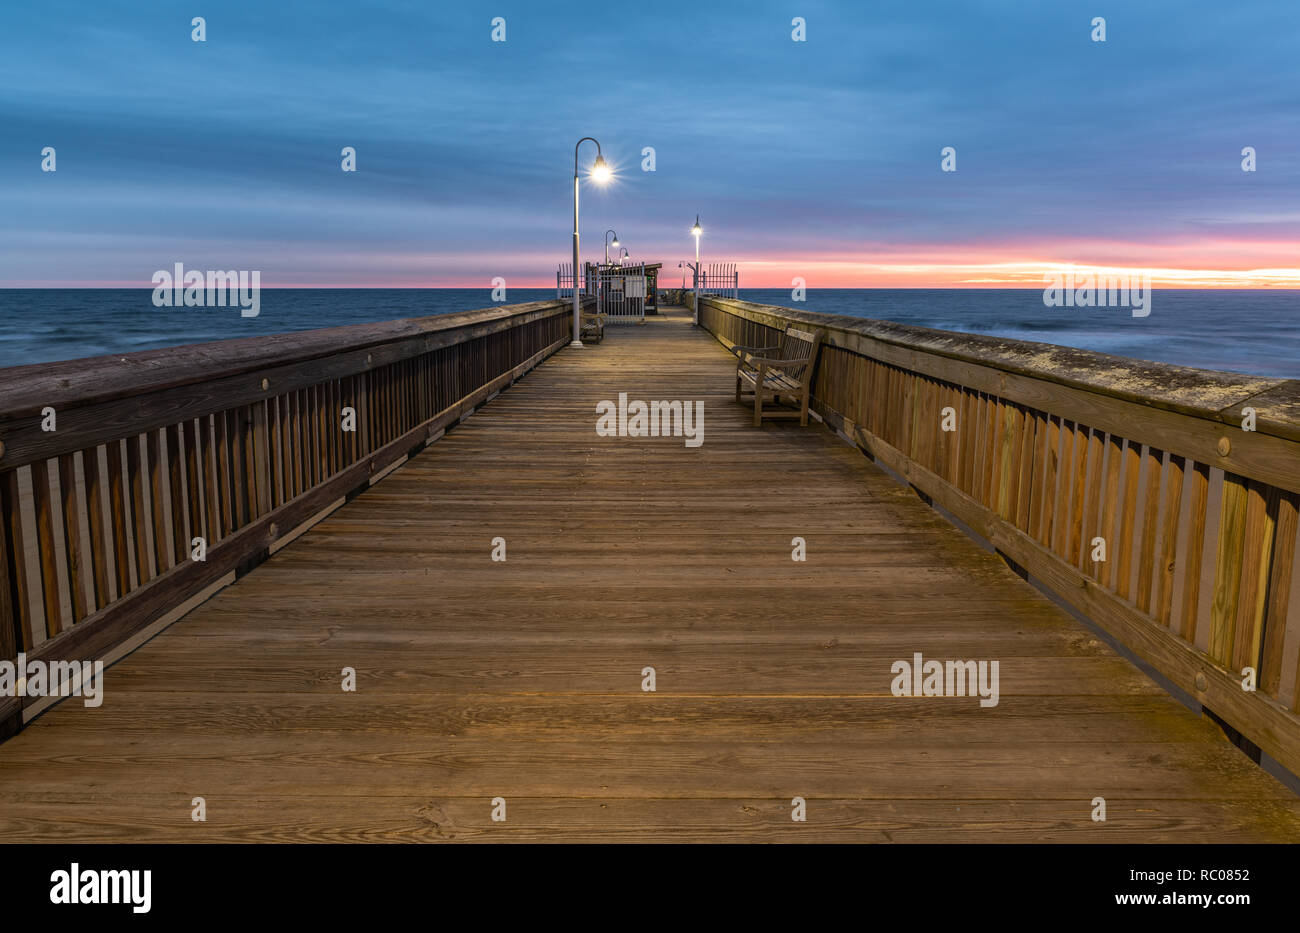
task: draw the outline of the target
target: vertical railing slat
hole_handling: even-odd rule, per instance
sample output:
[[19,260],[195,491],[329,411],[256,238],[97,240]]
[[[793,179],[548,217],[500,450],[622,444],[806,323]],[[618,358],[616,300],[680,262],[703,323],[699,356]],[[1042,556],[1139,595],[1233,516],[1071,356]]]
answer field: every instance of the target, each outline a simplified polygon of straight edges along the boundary
[[189,509],[184,488],[184,453],[182,449],[182,425],[173,423],[165,429],[166,456],[170,517],[170,532],[172,540],[172,566],[183,564],[189,558]]
[[86,594],[86,576],[81,544],[81,508],[77,494],[76,465],[78,453],[61,454],[58,459],[58,474],[62,512],[63,548],[72,618],[68,621],[74,624],[85,618],[88,613]]
[[185,473],[187,488],[187,512],[189,520],[189,537],[186,543],[187,547],[192,547],[193,538],[202,537],[211,545],[211,537],[205,526],[204,503],[204,485],[201,475],[202,446],[199,440],[200,421],[188,418],[183,425],[185,461]]
[[1180,538],[1183,512],[1182,503],[1183,488],[1185,483],[1185,458],[1170,453],[1166,467],[1163,515],[1162,549],[1156,576],[1155,616],[1167,627],[1171,624],[1177,566],[1185,559],[1185,545]]
[[167,520],[167,511],[165,500],[167,493],[164,484],[164,451],[160,438],[160,430],[152,429],[145,433],[149,490],[150,512],[152,521],[153,549],[156,560],[157,575],[161,575],[172,566],[173,556],[169,541],[170,529]]
[[1141,516],[1141,541],[1138,551],[1138,575],[1135,599],[1139,608],[1144,612],[1150,612],[1153,586],[1157,576],[1157,555],[1156,551],[1159,534],[1158,521],[1164,471],[1164,454],[1161,449],[1147,446],[1142,469],[1145,479]]
[[104,477],[100,461],[100,448],[96,446],[85,450],[82,463],[88,518],[89,554],[95,611],[112,601],[108,563],[110,559],[115,559],[118,552],[109,533],[110,525],[105,522],[106,499]]
[[1232,663],[1232,655],[1235,639],[1237,606],[1240,593],[1248,504],[1247,485],[1245,479],[1234,474],[1226,474],[1224,478],[1210,623],[1209,654],[1215,661],[1226,666]]
[[47,636],[55,636],[64,629],[64,619],[60,602],[59,576],[57,569],[56,543],[53,528],[53,501],[49,461],[42,459],[32,463],[31,470],[39,561],[46,629]]
[[1285,665],[1284,652],[1291,601],[1300,597],[1295,591],[1300,583],[1293,575],[1297,549],[1297,531],[1300,524],[1300,495],[1284,492],[1277,497],[1275,525],[1275,537],[1268,589],[1269,596],[1265,619],[1264,646],[1261,654],[1260,687],[1266,694],[1280,699],[1280,691]]
[[106,444],[106,451],[110,523],[112,534],[116,585],[118,599],[133,590],[132,565],[135,559],[128,512],[130,497],[127,473],[124,469],[124,447],[129,441],[117,441]]
[[[21,496],[19,492],[18,470],[13,468],[0,472],[0,506],[3,510],[4,526],[0,533],[4,540],[0,544],[4,549],[3,558],[4,590],[0,597],[4,602],[6,617],[4,628],[10,635],[0,634],[0,638],[10,638],[14,652],[32,647],[31,596],[28,588],[25,537],[21,517]],[[6,653],[3,658],[10,658],[12,654]]]
[[1244,667],[1258,668],[1267,596],[1268,574],[1271,564],[1276,514],[1276,500],[1270,505],[1270,499],[1275,499],[1267,486],[1250,480],[1246,485],[1247,506],[1243,537],[1243,548],[1231,660],[1233,670],[1240,672]]

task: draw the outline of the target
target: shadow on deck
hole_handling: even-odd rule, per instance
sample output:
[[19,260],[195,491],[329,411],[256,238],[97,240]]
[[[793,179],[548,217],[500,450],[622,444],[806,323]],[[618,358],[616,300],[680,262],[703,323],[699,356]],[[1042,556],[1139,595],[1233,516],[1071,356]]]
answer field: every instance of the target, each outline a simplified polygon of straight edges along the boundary
[[[386,478],[109,669],[102,708],[65,700],[0,748],[0,838],[9,841],[679,840],[870,841],[1282,841],[1300,838],[1300,801],[1096,636],[820,424],[750,426],[749,412],[732,401],[733,358],[677,310],[639,327],[611,327],[600,346],[563,350]],[[894,697],[892,665],[920,653],[925,659],[998,661],[998,705],[982,708],[978,697]],[[680,437],[597,437],[596,404],[628,399],[704,401],[703,445],[689,449]],[[794,537],[806,540],[807,561],[791,560]],[[205,798],[206,822],[192,820],[193,797]],[[793,798],[806,801],[806,822],[792,821]],[[356,670],[356,692],[341,689],[344,668]],[[506,821],[493,821],[494,798],[505,799]],[[506,561],[492,560],[495,538],[505,539]],[[1105,822],[1094,821],[1095,798],[1105,798]],[[655,692],[644,692],[645,668],[654,668]]]

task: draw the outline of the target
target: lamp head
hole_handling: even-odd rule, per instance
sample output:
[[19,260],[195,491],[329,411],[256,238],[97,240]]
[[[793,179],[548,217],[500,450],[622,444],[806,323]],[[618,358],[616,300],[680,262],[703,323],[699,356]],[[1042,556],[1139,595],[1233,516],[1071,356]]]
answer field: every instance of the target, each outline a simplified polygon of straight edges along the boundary
[[617,249],[621,246],[618,239],[616,235],[612,242],[612,246]]
[[598,154],[591,170],[591,178],[598,183],[603,184],[609,180],[611,174],[610,169],[603,156]]
[[698,237],[702,234],[702,230],[699,223],[699,218],[697,214],[696,220],[691,232],[694,236]]

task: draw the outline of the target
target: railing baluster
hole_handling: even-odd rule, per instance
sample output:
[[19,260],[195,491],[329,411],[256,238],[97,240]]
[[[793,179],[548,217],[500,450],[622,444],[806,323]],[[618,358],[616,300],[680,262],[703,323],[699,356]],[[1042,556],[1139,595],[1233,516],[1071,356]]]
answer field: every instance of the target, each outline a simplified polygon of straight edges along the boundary
[[189,511],[185,496],[183,473],[184,469],[184,455],[181,445],[181,424],[171,424],[165,430],[164,435],[169,493],[170,526],[173,548],[173,567],[189,559]]
[[[15,650],[26,650],[32,647],[32,612],[31,595],[28,588],[25,537],[21,516],[22,497],[19,492],[18,469],[14,468],[0,472],[0,505],[3,509],[4,528],[0,533],[4,540],[0,545],[4,550],[4,593],[0,595],[9,619],[4,624],[5,630],[13,632],[11,636],[0,634],[0,638],[11,639]],[[7,659],[14,654],[6,654]]]
[[209,547],[215,544],[228,534],[228,502],[222,494],[222,476],[219,451],[221,447],[217,434],[217,423],[221,419],[208,415],[199,419],[198,428],[203,471],[204,498]]
[[72,614],[69,624],[74,624],[84,618],[88,613],[85,591],[86,577],[81,545],[81,509],[77,493],[76,466],[77,452],[60,455],[58,459],[58,468],[62,515],[63,539],[62,543],[67,575],[67,584]]
[[93,589],[94,610],[98,610],[115,598],[111,592],[107,562],[115,553],[114,542],[109,536],[109,527],[105,521],[106,503],[104,474],[101,468],[99,446],[84,450],[82,464],[88,517],[89,551]]
[[1164,475],[1163,518],[1161,536],[1161,548],[1155,572],[1153,603],[1153,613],[1166,628],[1171,624],[1176,574],[1178,566],[1184,558],[1185,543],[1180,541],[1183,512],[1183,488],[1185,484],[1185,459],[1172,453],[1167,458]]
[[1143,468],[1145,480],[1141,543],[1138,553],[1138,577],[1135,601],[1143,612],[1151,612],[1153,589],[1158,576],[1157,549],[1159,534],[1158,521],[1164,472],[1164,452],[1148,445],[1145,454]]
[[1106,443],[1101,431],[1094,429],[1089,433],[1086,453],[1087,463],[1087,475],[1083,505],[1084,512],[1077,567],[1084,572],[1097,578],[1092,559],[1093,541],[1099,534],[1107,504],[1102,499],[1106,454]]
[[162,575],[171,565],[171,555],[168,538],[169,532],[166,513],[163,473],[163,453],[160,447],[160,433],[158,429],[152,429],[145,433],[149,492],[149,504],[152,523],[153,551],[156,561],[157,574]]
[[130,497],[127,474],[124,468],[124,448],[129,441],[118,440],[107,443],[105,450],[108,470],[109,510],[112,531],[117,599],[127,595],[134,587],[132,569],[134,558],[128,512]]
[[49,460],[38,460],[32,464],[31,475],[42,588],[44,616],[47,636],[57,635],[63,628],[63,615],[60,602],[59,575],[57,569],[56,544],[53,528],[53,501]]
[[1248,503],[1246,478],[1227,473],[1224,478],[1214,582],[1209,649],[1210,656],[1221,664],[1231,664],[1237,609],[1241,580],[1240,571],[1243,564]]
[[271,395],[266,401],[267,447],[269,462],[269,491],[271,508],[277,508],[285,502],[282,478],[283,455],[281,429],[281,395]]
[[187,419],[183,425],[183,437],[185,460],[185,474],[187,489],[188,536],[185,547],[190,548],[194,537],[202,537],[210,544],[212,539],[205,527],[204,503],[206,490],[201,475],[201,445],[199,441],[199,422],[195,419]]
[[1264,613],[1267,596],[1268,570],[1271,564],[1275,527],[1276,505],[1270,508],[1271,489],[1252,480],[1246,483],[1246,517],[1243,535],[1243,548],[1236,614],[1233,625],[1232,669],[1238,671],[1250,666],[1258,674],[1263,632]]
[[1295,571],[1297,555],[1297,531],[1300,524],[1300,495],[1293,493],[1282,493],[1277,496],[1273,558],[1268,588],[1267,614],[1265,620],[1264,645],[1261,653],[1260,672],[1260,688],[1268,695],[1281,697],[1281,688],[1286,666],[1286,643],[1289,616],[1300,616],[1292,602],[1300,599]]

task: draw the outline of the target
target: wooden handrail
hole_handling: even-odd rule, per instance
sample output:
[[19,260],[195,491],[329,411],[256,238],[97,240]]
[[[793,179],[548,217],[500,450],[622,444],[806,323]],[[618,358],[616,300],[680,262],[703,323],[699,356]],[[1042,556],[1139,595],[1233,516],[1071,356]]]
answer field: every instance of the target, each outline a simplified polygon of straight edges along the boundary
[[831,426],[994,545],[997,550],[1292,772],[1300,774],[1300,549],[1296,549],[1300,488],[1300,383],[1131,360],[1076,349],[701,297],[698,321],[725,345],[768,343],[793,322],[822,328],[827,335],[813,377],[812,408]]
[[[186,601],[262,559],[273,547],[419,448],[570,340],[571,302],[554,300],[446,315],[243,339],[0,370],[0,660],[22,653],[37,661],[97,659]],[[0,698],[0,738],[22,727],[22,710],[40,698]]]

